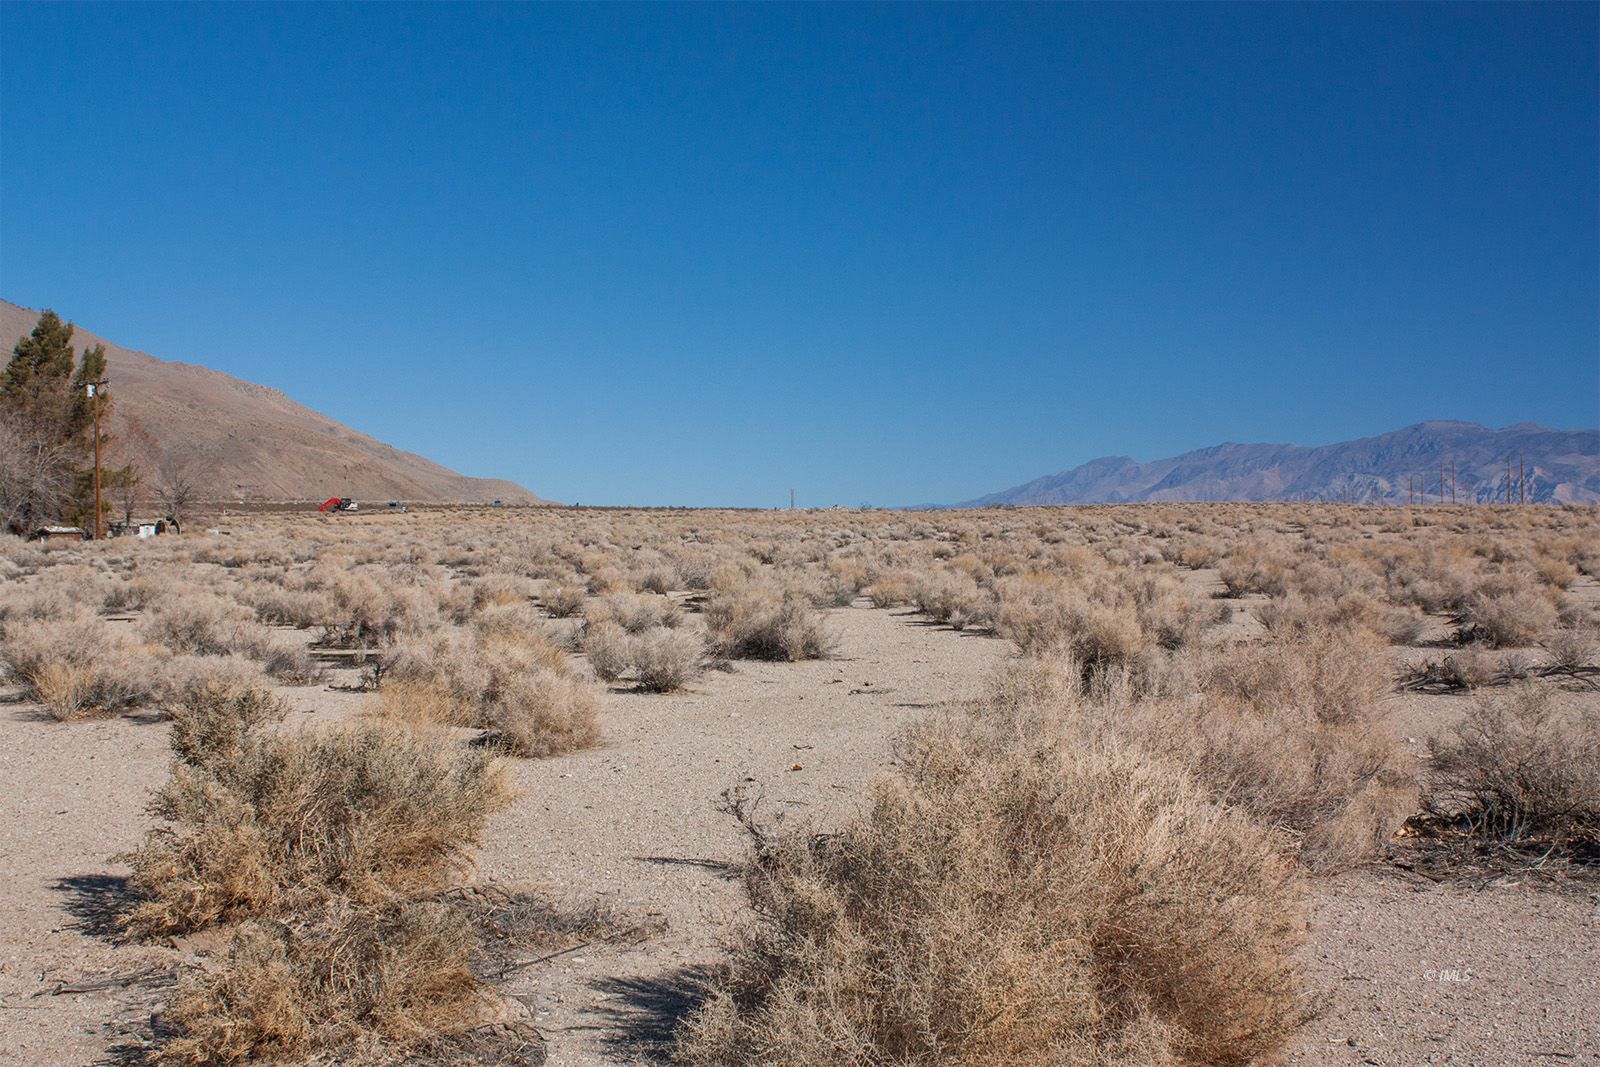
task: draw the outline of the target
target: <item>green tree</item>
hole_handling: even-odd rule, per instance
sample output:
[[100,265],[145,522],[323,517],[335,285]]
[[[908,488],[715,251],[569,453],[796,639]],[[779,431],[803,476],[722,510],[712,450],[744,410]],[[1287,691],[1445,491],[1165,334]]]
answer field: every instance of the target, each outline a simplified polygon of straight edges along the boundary
[[[106,367],[104,345],[97,345],[78,359],[72,343],[74,328],[47,309],[30,334],[18,340],[0,382],[0,407],[10,444],[36,459],[17,466],[0,484],[0,519],[17,532],[67,515],[81,522],[93,519],[93,401],[88,395],[87,384],[103,379]],[[137,477],[131,466],[108,471],[102,468],[102,482],[114,484]],[[111,394],[102,387],[99,398],[102,427],[111,413]],[[100,436],[102,450],[110,439],[103,431]]]

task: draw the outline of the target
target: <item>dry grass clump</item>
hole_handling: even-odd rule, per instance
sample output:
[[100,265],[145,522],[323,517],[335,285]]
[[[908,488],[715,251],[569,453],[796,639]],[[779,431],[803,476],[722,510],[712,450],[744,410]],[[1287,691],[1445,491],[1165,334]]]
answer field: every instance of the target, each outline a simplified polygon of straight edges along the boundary
[[709,646],[715,654],[729,658],[795,661],[824,658],[830,653],[833,643],[824,626],[822,616],[812,608],[806,598],[772,585],[747,583],[713,593],[705,607]]
[[688,1064],[980,1063],[1243,1064],[1275,1051],[1306,1014],[1306,1000],[1291,958],[1303,932],[1300,883],[1273,836],[1236,810],[1208,799],[1179,766],[1109,741],[1087,746],[1062,746],[1009,721],[939,721],[913,731],[900,746],[894,771],[871,788],[871,808],[830,835],[756,833],[757,857],[746,885],[760,920],[709,999],[681,1032],[676,1057]]
[[1516,845],[1540,845],[1600,855],[1600,717],[1585,709],[1560,710],[1550,689],[1524,682],[1506,699],[1479,699],[1453,733],[1430,741],[1434,773],[1425,801],[1428,811],[1436,817],[1459,823],[1479,836]]
[[244,1064],[296,1059],[319,1050],[378,1045],[391,1057],[438,1034],[460,1029],[477,1020],[489,997],[469,965],[477,939],[470,919],[457,908],[424,900],[373,911],[346,908],[316,913],[309,922],[246,921],[236,932],[225,959],[212,968],[188,975],[170,1002],[163,1019],[176,1033],[158,1051],[158,1062],[176,1065]]
[[257,730],[276,713],[270,697],[211,689],[196,693],[174,714],[172,779],[155,794],[151,810],[166,823],[150,832],[141,848],[128,857],[141,901],[129,916],[129,927],[143,934],[193,930],[223,921],[276,914],[333,896],[375,906],[440,885],[462,864],[490,815],[510,800],[505,772],[491,752],[463,747],[441,735],[372,723],[315,731]]

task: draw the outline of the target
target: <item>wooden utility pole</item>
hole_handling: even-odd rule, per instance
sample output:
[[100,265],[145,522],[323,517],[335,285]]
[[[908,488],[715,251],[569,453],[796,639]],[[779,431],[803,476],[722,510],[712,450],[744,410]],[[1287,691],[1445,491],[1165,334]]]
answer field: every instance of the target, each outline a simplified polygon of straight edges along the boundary
[[1442,459],[1439,466],[1439,502],[1442,507],[1445,502],[1444,467]]
[[1454,462],[1452,457],[1450,464],[1450,502],[1453,507],[1456,503],[1456,480]]
[[1510,506],[1512,489],[1511,468],[1511,461],[1508,453],[1506,464],[1506,479],[1505,483],[1506,489],[1506,503],[1508,507]]
[[790,507],[791,511],[795,509],[796,504],[795,497],[795,491],[792,487],[790,495],[791,497]]
[[88,394],[92,401],[93,419],[93,446],[95,509],[94,520],[95,540],[103,539],[103,525],[100,444],[101,435],[99,422],[100,404],[100,390],[106,383],[106,379],[87,384]]
[[1518,500],[1519,504],[1525,504],[1526,498],[1524,459],[1523,454],[1519,453],[1518,462]]

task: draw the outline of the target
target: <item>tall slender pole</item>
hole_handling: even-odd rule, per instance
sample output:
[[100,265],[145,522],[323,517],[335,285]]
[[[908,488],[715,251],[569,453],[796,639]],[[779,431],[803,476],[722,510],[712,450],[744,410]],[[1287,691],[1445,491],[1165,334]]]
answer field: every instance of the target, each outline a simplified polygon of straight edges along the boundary
[[1508,507],[1510,506],[1512,489],[1511,468],[1511,461],[1508,453],[1506,464],[1506,503]]
[[1456,486],[1455,467],[1453,457],[1450,463],[1450,502],[1453,507],[1456,503]]
[[1519,504],[1526,504],[1526,486],[1523,454],[1519,453],[1518,462],[1518,492]]
[[1444,467],[1443,461],[1441,459],[1439,469],[1439,502],[1442,507],[1445,502]]
[[95,540],[103,539],[100,451],[100,428],[99,423],[100,401],[100,387],[106,383],[102,380],[88,385],[93,409],[93,435],[95,507]]

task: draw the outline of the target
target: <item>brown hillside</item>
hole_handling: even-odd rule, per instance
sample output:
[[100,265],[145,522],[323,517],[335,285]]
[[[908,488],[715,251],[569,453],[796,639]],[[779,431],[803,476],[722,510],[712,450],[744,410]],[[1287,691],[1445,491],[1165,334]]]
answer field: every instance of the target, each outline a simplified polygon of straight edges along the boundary
[[[112,343],[79,327],[73,335],[77,351],[105,343],[111,393],[117,401],[109,432],[118,437],[116,462],[132,461],[144,472],[154,472],[159,456],[189,457],[189,468],[205,497],[258,500],[320,500],[336,494],[360,499],[471,503],[500,499],[509,504],[549,504],[510,480],[469,477],[371,438],[295,402],[280,391],[197,365],[166,361]],[[32,330],[40,313],[0,300],[0,341],[7,359],[16,340]]]

